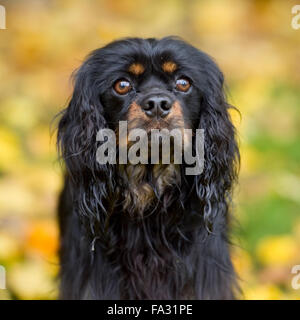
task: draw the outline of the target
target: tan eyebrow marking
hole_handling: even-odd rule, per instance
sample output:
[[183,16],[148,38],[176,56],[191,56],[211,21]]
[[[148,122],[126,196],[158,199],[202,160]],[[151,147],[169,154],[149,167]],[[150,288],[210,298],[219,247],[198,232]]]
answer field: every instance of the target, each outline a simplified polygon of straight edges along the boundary
[[162,66],[163,71],[169,73],[173,73],[177,68],[177,64],[175,62],[169,61],[168,62],[164,62]]
[[145,70],[144,66],[140,63],[135,63],[131,64],[128,70],[130,70],[128,71],[135,75],[139,75],[143,73]]

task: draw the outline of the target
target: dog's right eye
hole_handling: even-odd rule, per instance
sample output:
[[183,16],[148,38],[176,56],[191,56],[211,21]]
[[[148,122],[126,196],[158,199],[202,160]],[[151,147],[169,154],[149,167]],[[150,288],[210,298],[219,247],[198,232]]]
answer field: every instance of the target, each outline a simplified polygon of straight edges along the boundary
[[127,94],[130,90],[131,92],[132,87],[129,81],[128,81],[124,79],[120,79],[116,81],[113,87],[116,92],[121,95]]

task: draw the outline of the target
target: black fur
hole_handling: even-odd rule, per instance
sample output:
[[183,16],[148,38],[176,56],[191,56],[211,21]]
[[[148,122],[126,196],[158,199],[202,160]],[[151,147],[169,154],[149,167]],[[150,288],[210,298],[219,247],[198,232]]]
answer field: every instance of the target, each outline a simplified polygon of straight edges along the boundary
[[[239,154],[234,130],[228,111],[230,107],[226,101],[223,89],[223,75],[212,59],[202,52],[181,40],[169,37],[161,40],[132,38],[114,42],[91,53],[76,74],[74,92],[68,107],[63,111],[58,130],[58,147],[66,166],[65,185],[59,202],[59,216],[61,235],[60,259],[61,263],[61,299],[233,299],[238,289],[235,273],[230,258],[228,236],[230,202],[232,187],[237,177]],[[102,128],[115,128],[119,120],[125,119],[129,104],[147,87],[147,80],[153,87],[153,81],[172,93],[181,103],[185,119],[192,129],[200,128],[205,130],[205,161],[203,173],[197,176],[185,176],[181,167],[181,183],[165,190],[164,194],[156,199],[156,204],[138,216],[124,210],[122,204],[124,187],[118,175],[117,167],[113,165],[99,165],[96,161],[96,132]],[[113,92],[112,85],[118,78],[131,79],[136,89],[125,96],[119,97]],[[191,79],[192,87],[189,93],[173,92],[174,78],[185,75]],[[145,66],[145,73],[134,78],[126,72],[128,66],[136,60]],[[172,75],[166,75],[160,69],[161,61],[170,60],[177,62],[178,70]]]

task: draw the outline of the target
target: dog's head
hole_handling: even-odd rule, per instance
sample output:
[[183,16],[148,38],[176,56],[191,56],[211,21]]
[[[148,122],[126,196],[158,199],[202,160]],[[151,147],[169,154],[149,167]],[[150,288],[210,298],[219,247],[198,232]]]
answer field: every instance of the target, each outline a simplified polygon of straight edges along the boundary
[[[128,130],[139,128],[149,132],[153,129],[204,129],[205,141],[205,169],[201,177],[197,176],[194,180],[199,197],[204,198],[213,194],[206,186],[217,185],[223,195],[229,189],[235,176],[235,164],[238,154],[234,136],[234,128],[230,120],[227,103],[223,91],[223,75],[217,66],[209,56],[183,41],[176,38],[168,37],[160,40],[132,38],[113,42],[91,53],[76,74],[74,91],[71,101],[62,118],[59,127],[59,144],[69,172],[77,184],[90,184],[91,179],[99,179],[98,183],[102,189],[101,194],[109,194],[108,183],[99,183],[105,174],[113,191],[115,187],[113,166],[102,166],[96,163],[96,136],[99,129],[108,128],[116,131],[120,121],[128,121]],[[142,190],[145,186],[149,189],[153,188],[152,184],[143,185],[148,170],[137,165],[133,171],[132,167],[126,167],[126,178],[129,182],[135,180],[137,182],[132,189]],[[172,179],[178,184],[178,175],[171,173],[173,167],[166,167],[170,179],[164,183],[169,184]],[[141,197],[139,201],[146,202],[151,191],[147,192],[147,197]],[[162,182],[154,175],[160,186]],[[156,170],[161,176],[161,168]],[[137,206],[138,198],[133,205]]]

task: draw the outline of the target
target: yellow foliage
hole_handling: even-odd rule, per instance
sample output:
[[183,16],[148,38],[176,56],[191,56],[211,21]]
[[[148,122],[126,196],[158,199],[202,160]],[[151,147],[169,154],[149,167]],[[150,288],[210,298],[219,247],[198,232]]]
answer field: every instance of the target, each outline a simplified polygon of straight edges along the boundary
[[260,157],[259,153],[252,148],[243,144],[241,147],[241,152],[243,155],[243,157],[241,161],[241,171],[244,175],[248,175],[252,173],[259,167],[260,161]]
[[25,300],[30,299],[55,299],[57,296],[57,290],[55,282],[52,275],[48,269],[47,262],[37,259],[33,259],[25,262],[16,264],[11,268],[7,272],[8,284],[12,289],[20,297]]
[[21,248],[19,243],[17,239],[11,235],[6,232],[0,232],[0,261],[6,262],[7,263],[19,258],[21,254]]
[[30,213],[30,211],[34,211],[36,203],[35,202],[35,194],[29,190],[15,177],[8,177],[1,180],[0,183],[0,216],[5,215],[9,213],[13,214],[15,216],[25,215],[26,213]]
[[267,285],[258,285],[253,287],[245,288],[244,291],[244,296],[246,300],[278,300],[282,297],[282,293],[279,288],[278,289],[275,285],[269,284],[265,284]]
[[282,236],[276,236],[266,237],[265,239],[261,240],[257,247],[256,252],[258,259],[263,265],[268,265],[272,266],[277,265],[290,265],[298,258],[299,252],[299,248],[294,238],[288,235]]
[[22,94],[6,99],[2,100],[1,107],[2,117],[6,124],[14,129],[29,130],[33,128],[38,122],[39,120],[37,116],[38,108],[39,110],[37,103],[41,102],[36,101],[30,97]]
[[27,250],[30,252],[41,254],[45,257],[49,259],[53,259],[57,252],[58,246],[58,232],[56,223],[52,220],[47,221],[40,221],[34,222],[28,225],[27,228],[25,244]]
[[1,152],[0,163],[0,169],[5,170],[13,169],[11,168],[16,165],[16,161],[18,162],[21,155],[19,140],[17,136],[11,131],[5,128],[0,128],[0,148]]
[[239,249],[236,249],[232,255],[233,264],[238,275],[243,279],[245,279],[245,277],[249,275],[249,274],[252,269],[252,263],[250,255],[244,250]]

